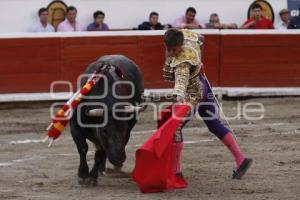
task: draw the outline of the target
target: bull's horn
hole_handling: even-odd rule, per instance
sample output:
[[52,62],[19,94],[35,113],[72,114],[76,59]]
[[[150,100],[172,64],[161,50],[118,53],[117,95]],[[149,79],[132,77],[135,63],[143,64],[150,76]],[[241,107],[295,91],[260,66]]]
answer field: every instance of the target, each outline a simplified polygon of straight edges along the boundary
[[101,108],[97,109],[92,109],[87,112],[87,116],[94,117],[102,117],[104,114],[104,109],[99,109]]
[[130,113],[137,112],[141,112],[145,110],[147,106],[148,105],[139,106],[135,106],[129,105],[124,107],[124,111]]

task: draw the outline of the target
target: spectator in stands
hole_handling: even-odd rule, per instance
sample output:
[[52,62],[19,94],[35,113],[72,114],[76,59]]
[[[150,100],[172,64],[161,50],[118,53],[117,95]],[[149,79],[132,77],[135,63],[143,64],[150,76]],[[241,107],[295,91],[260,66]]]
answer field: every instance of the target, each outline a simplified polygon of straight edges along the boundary
[[262,15],[262,6],[259,4],[257,3],[253,5],[252,9],[253,17],[247,20],[241,27],[243,29],[274,29],[274,27],[272,21],[268,19]]
[[59,32],[72,32],[83,31],[83,29],[76,19],[77,15],[77,10],[74,6],[70,6],[67,8],[66,15],[66,19],[58,25],[57,30]]
[[186,11],[185,16],[183,16],[180,18],[176,20],[175,25],[176,28],[196,29],[201,29],[202,27],[195,17],[197,12],[196,13],[196,9],[192,7],[188,7]]
[[279,15],[281,19],[281,21],[276,27],[276,29],[286,30],[288,26],[289,22],[289,13],[288,9],[282,9],[281,11],[280,9]]
[[105,13],[101,11],[97,11],[93,14],[94,18],[94,22],[88,25],[87,30],[88,31],[108,31],[109,29],[108,25],[105,22],[104,24]]
[[[289,26],[288,24],[288,29],[300,29],[300,16],[297,16],[295,17],[293,17],[290,21]],[[300,15],[300,4],[299,6],[299,15]]]
[[40,8],[38,12],[39,18],[39,22],[32,27],[30,31],[33,32],[55,32],[55,31],[54,27],[50,24],[48,22],[48,10],[45,8]]
[[205,28],[210,29],[238,29],[237,24],[231,23],[233,24],[222,24],[220,21],[218,14],[214,13],[210,15],[209,23],[207,23],[205,24]]
[[163,30],[164,28],[164,26],[160,23],[158,22],[159,14],[156,12],[151,12],[149,16],[149,21],[146,21],[141,24],[138,26],[138,30]]

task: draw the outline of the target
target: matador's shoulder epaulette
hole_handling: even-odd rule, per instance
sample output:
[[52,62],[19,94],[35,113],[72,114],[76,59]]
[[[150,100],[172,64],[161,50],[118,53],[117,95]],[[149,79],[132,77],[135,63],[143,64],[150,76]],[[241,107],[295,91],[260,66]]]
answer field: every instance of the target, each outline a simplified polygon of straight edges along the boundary
[[185,41],[186,40],[189,40],[194,42],[198,42],[199,39],[197,33],[194,32],[190,30],[186,29],[183,29],[181,30],[184,36]]
[[196,66],[200,64],[200,59],[198,53],[194,48],[190,47],[183,47],[183,48],[180,53],[180,54],[173,58],[170,64],[171,68],[176,67],[181,64],[185,62],[186,62],[194,66]]

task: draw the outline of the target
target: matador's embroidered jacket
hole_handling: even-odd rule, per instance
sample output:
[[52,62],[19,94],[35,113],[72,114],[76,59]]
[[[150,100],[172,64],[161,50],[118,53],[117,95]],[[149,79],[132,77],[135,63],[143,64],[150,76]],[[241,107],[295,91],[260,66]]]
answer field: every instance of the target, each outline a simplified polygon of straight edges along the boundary
[[182,49],[180,53],[175,57],[166,57],[165,63],[163,67],[163,78],[167,81],[175,82],[174,90],[173,94],[178,95],[184,97],[185,101],[192,104],[192,105],[196,105],[203,95],[203,87],[202,83],[199,78],[199,73],[202,66],[201,57],[200,42],[197,34],[188,30],[184,29],[180,31],[182,31],[184,36],[184,41]]

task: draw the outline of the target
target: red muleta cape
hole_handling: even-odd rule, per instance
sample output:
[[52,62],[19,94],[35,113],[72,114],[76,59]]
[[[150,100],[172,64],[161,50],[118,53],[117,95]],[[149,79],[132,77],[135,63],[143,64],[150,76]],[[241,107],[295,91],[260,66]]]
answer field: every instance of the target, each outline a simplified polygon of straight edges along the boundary
[[180,105],[175,105],[173,108],[173,113],[171,110],[172,106],[168,107],[161,112],[163,118],[158,123],[159,128],[136,152],[136,164],[134,169],[132,173],[133,180],[137,183],[140,188],[141,192],[146,193],[162,192],[174,189],[184,188],[187,187],[187,182],[181,177],[175,175],[172,169],[173,159],[173,149],[174,135],[177,128],[182,120],[187,114],[190,110],[190,106],[182,104]]

